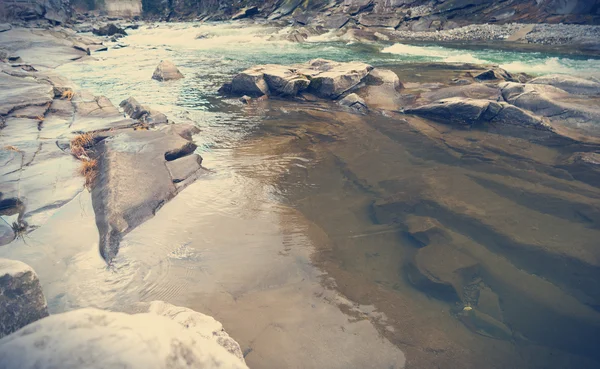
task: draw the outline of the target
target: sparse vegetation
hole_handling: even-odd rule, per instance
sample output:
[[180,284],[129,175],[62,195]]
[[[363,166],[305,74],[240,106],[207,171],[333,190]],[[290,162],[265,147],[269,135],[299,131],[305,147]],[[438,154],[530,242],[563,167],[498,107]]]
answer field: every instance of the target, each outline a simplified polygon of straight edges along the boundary
[[85,186],[89,191],[92,188],[97,175],[97,160],[90,158],[89,150],[94,144],[94,133],[84,133],[77,136],[71,140],[70,147],[71,154],[81,161],[81,165],[78,171],[85,179]]
[[96,159],[91,159],[89,160],[82,160],[81,165],[79,169],[79,174],[85,178],[85,187],[89,190],[91,190],[97,176],[97,167],[98,167]]
[[74,91],[69,89],[64,91],[63,92],[61,96],[62,99],[66,99],[70,101],[74,96]]

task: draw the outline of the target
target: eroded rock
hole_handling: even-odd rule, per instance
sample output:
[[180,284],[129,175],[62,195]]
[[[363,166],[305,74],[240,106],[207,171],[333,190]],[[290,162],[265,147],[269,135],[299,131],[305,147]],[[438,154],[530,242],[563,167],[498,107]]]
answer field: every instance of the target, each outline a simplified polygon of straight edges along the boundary
[[573,94],[586,95],[600,95],[600,83],[593,81],[577,77],[565,75],[547,75],[532,79],[529,83],[536,84],[548,85],[556,87]]
[[[227,351],[219,342],[219,337],[209,337],[204,333],[214,330],[219,323],[191,310],[173,311],[174,307],[167,304],[160,306],[156,303],[151,303],[151,312],[133,315],[88,308],[50,316],[26,327],[0,340],[0,352],[3,368],[10,369],[47,369],[59,367],[65,369],[77,369],[83,367],[93,369],[124,367],[135,369],[230,368],[242,369],[247,367],[242,359]],[[189,329],[181,319],[185,316],[191,326]]]
[[177,80],[185,77],[172,62],[167,60],[164,60],[159,63],[153,74],[152,78],[158,81],[162,81]]
[[[48,316],[47,304],[44,296],[37,276],[33,269],[20,261],[4,259],[0,258],[0,338],[10,334],[31,323]],[[1,355],[3,365],[5,362],[5,356]]]

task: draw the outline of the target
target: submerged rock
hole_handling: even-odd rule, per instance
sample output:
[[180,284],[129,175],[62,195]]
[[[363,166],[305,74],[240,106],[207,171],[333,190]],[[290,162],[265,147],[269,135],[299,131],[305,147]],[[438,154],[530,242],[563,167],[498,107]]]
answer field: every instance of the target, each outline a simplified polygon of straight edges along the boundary
[[[135,369],[167,369],[200,368],[211,369],[224,368],[238,369],[247,368],[243,360],[231,353],[231,347],[238,343],[232,340],[228,341],[224,339],[225,333],[216,329],[220,324],[209,317],[189,310],[162,303],[154,302],[150,308],[150,312],[132,315],[89,308],[50,316],[26,327],[0,340],[0,355],[3,369],[49,369],[53,368],[72,369],[130,368]],[[212,337],[208,332],[217,334]]]
[[[0,338],[10,334],[31,323],[48,316],[47,304],[44,296],[37,276],[33,269],[24,263],[19,261],[4,259],[0,259]],[[2,361],[4,364],[4,357],[1,353]]]
[[158,81],[162,81],[177,80],[185,77],[172,62],[167,60],[164,60],[159,63],[153,74],[152,78]]

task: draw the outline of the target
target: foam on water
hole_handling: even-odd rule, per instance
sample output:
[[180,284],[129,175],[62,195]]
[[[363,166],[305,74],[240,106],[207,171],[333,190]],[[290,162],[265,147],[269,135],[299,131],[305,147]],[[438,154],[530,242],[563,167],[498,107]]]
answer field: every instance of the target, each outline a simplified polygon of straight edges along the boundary
[[428,61],[443,62],[454,62],[484,64],[495,64],[512,72],[523,72],[536,75],[560,73],[590,77],[600,77],[600,59],[586,59],[551,56],[537,52],[524,52],[493,50],[489,49],[471,50],[456,49],[438,46],[419,46],[398,43],[384,48],[380,52],[396,55],[398,61],[405,61],[424,62]]

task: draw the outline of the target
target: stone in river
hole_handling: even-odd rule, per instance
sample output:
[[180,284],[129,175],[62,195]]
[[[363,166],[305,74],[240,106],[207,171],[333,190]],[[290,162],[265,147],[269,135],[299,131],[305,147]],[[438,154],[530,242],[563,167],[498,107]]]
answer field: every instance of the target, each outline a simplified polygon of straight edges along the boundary
[[177,80],[185,77],[172,62],[167,60],[164,60],[159,63],[153,74],[152,79],[159,81]]

